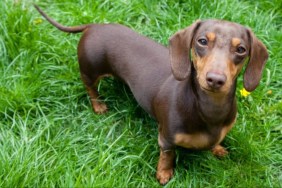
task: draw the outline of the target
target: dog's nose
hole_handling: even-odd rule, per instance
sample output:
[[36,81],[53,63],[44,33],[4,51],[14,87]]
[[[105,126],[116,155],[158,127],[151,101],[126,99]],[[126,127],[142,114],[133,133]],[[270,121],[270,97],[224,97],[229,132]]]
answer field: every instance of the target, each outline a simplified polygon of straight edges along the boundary
[[218,89],[220,88],[225,84],[226,80],[226,76],[223,74],[212,72],[208,72],[206,76],[206,81],[209,87],[210,87],[214,89]]

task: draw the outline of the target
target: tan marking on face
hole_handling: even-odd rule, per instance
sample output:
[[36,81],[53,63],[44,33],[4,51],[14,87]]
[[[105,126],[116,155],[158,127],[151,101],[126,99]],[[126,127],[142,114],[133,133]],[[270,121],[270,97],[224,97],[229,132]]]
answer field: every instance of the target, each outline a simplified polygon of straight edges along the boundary
[[239,63],[241,64],[235,65],[235,63],[231,61],[229,62],[228,63],[228,75],[229,73],[228,77],[230,78],[229,80],[229,84],[232,84],[237,77],[241,71],[243,67],[244,63]]
[[233,83],[239,72],[238,73],[238,68],[235,64],[235,63],[230,60],[227,63],[227,67],[224,72],[225,76],[226,74],[227,79],[225,84],[221,89],[224,91],[228,92],[230,89]]
[[[241,63],[237,65],[232,61],[226,57],[222,55],[220,51],[212,53],[211,53],[206,56],[202,57],[197,56],[194,48],[192,48],[192,54],[193,64],[197,72],[197,79],[199,83],[202,88],[208,89],[209,87],[206,81],[206,78],[207,72],[212,71],[218,71],[226,75],[226,83],[217,91],[219,92],[210,92],[205,90],[208,94],[217,104],[224,103],[227,95],[229,92],[236,78],[242,69],[244,63]],[[236,38],[233,38],[233,43],[236,44],[240,44],[240,39]]]
[[232,39],[231,43],[233,47],[237,47],[241,42],[242,41],[238,38],[232,38]]
[[209,147],[209,138],[207,134],[201,133],[193,134],[177,133],[174,138],[174,143],[179,146],[190,149],[201,149]]
[[[197,78],[199,83],[202,88],[209,88],[206,81],[206,75],[208,71],[210,71],[214,70],[213,60],[214,56],[212,55],[201,58],[197,56],[196,55],[194,50],[192,50],[193,58],[193,63],[195,68],[197,72]],[[210,92],[209,95],[213,98],[216,103],[220,104],[219,101],[223,102],[224,97],[228,92],[230,88],[231,87],[227,88],[226,84],[220,89],[220,93],[214,93]],[[224,69],[223,73],[226,74],[227,71],[223,68]],[[219,65],[224,67],[227,65]],[[215,66],[218,67],[218,65]]]
[[200,85],[200,86],[205,87],[207,87],[206,82],[206,73],[210,68],[211,70],[211,56],[206,56],[202,57],[202,58],[197,56],[194,49],[192,49],[193,63],[195,68],[197,72],[197,78]]
[[[242,63],[236,65],[233,61],[229,60],[226,63],[226,68],[225,68],[223,73],[225,74],[227,79],[226,80],[225,84],[220,88],[220,92],[223,94],[227,94],[230,90],[230,89],[234,83],[235,80],[239,74],[242,69],[244,64]],[[221,97],[223,97],[222,95]]]
[[206,38],[207,37],[209,41],[213,42],[214,41],[216,37],[215,33],[211,32],[210,32],[206,34]]

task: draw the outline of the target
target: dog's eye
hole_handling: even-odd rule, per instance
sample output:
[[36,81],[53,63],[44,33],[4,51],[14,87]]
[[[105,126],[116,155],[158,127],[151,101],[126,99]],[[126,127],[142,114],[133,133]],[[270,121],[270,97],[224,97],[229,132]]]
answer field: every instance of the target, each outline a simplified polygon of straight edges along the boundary
[[198,40],[198,43],[204,46],[205,46],[209,43],[208,42],[206,39],[202,38]]
[[239,54],[243,54],[247,51],[246,50],[244,47],[240,46],[236,49],[236,52]]

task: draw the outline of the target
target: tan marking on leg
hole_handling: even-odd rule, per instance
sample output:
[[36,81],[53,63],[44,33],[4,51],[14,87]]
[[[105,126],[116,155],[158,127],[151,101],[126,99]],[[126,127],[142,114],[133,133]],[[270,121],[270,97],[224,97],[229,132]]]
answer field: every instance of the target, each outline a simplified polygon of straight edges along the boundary
[[86,86],[86,88],[90,97],[90,98],[94,112],[98,114],[102,114],[106,112],[107,111],[107,107],[105,103],[101,102],[99,99],[99,94],[97,90],[97,87],[99,83],[100,79],[101,79],[105,77],[111,76],[110,74],[106,74],[98,77],[95,81],[94,85],[92,87]]
[[165,185],[173,176],[174,163],[175,157],[175,152],[174,150],[164,151],[161,150],[160,153],[160,157],[158,163],[157,171],[156,176],[158,180],[161,185]]
[[224,147],[220,145],[216,145],[212,150],[213,155],[214,155],[218,157],[223,157],[227,155],[228,153],[228,152]]
[[106,77],[110,77],[114,75],[111,74],[106,74],[99,76],[96,80],[94,84],[95,87],[97,87],[99,83],[100,80]]
[[[160,133],[158,135],[158,145],[162,148],[166,147],[165,146],[164,141],[163,143],[163,139]],[[160,125],[159,124],[159,126],[160,126]]]
[[236,121],[236,116],[234,119],[230,124],[230,125],[223,127],[223,129],[222,129],[220,134],[219,141],[218,140],[217,144],[220,144],[225,137],[227,133],[231,130],[234,125]]
[[99,101],[98,96],[99,98],[98,90],[97,92],[96,88],[91,88],[87,86],[86,87],[87,91],[90,97],[90,99],[93,109],[95,113],[100,114],[105,113],[107,111],[107,107],[105,103]]
[[222,146],[220,144],[225,137],[226,135],[231,129],[234,125],[236,121],[236,116],[233,121],[230,124],[230,125],[224,127],[221,131],[219,139],[217,143],[214,148],[211,149],[213,150],[211,150],[214,155],[218,157],[223,157],[227,155],[228,153],[228,151]]

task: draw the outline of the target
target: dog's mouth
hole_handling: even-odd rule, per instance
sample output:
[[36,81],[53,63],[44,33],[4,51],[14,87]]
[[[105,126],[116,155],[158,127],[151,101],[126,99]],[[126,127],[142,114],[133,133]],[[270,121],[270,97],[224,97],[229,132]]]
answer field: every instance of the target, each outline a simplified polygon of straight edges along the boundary
[[202,87],[200,87],[202,91],[208,95],[219,96],[217,97],[222,97],[228,94],[229,93],[222,89],[217,89],[206,87],[200,86]]
[[220,90],[206,87],[201,86],[201,89],[206,92],[211,93],[220,93]]
[[210,88],[201,86],[201,89],[207,92],[209,92],[216,93],[220,91]]

